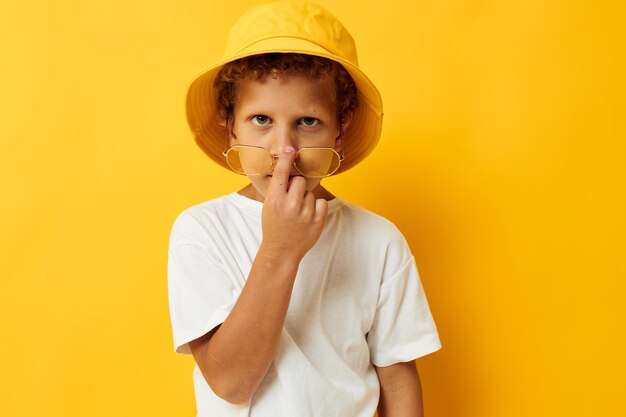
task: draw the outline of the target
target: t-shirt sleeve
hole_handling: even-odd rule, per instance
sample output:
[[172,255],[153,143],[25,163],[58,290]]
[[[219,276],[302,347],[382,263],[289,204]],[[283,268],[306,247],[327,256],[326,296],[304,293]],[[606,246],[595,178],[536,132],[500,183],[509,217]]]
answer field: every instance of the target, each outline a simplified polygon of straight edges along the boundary
[[435,351],[441,348],[439,337],[417,269],[413,255],[399,268],[395,274],[382,282],[374,321],[367,337],[372,363],[376,366],[388,366],[401,362],[407,362]]
[[192,217],[183,213],[175,221],[171,232],[168,256],[168,288],[170,313],[175,349],[177,353],[190,354],[189,342],[207,333],[225,320],[232,309],[238,295],[235,285],[225,272],[210,241],[198,235],[200,229]]

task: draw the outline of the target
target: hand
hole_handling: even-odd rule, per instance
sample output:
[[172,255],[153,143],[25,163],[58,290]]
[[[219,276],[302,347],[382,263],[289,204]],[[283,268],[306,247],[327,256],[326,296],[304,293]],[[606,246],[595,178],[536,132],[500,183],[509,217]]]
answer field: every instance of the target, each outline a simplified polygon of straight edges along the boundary
[[323,199],[316,199],[312,192],[306,190],[306,180],[301,176],[289,177],[295,157],[295,148],[289,147],[280,154],[273,173],[264,202],[262,217],[263,239],[261,246],[265,254],[275,258],[283,257],[300,260],[315,244],[321,235],[328,211],[328,203]]

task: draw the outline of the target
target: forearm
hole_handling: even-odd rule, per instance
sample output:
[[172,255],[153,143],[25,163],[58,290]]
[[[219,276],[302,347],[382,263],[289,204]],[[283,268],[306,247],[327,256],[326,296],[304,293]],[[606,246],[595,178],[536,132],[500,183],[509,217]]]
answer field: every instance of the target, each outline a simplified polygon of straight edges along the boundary
[[238,299],[228,317],[211,338],[199,355],[194,355],[205,378],[213,390],[221,397],[233,403],[245,403],[254,393],[267,372],[274,357],[288,308],[299,261],[285,256],[277,257],[270,254],[261,247],[254,261],[247,281]]
[[418,373],[413,362],[409,362],[376,369],[378,374],[381,388],[378,409],[378,417],[423,417],[424,413],[423,408],[422,388]]

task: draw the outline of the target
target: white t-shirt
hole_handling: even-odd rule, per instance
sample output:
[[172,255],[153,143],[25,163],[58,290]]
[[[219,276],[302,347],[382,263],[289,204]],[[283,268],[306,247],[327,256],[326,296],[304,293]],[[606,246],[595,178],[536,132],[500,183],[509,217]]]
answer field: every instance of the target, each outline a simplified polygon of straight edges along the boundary
[[[249,403],[241,406],[230,404],[213,393],[196,365],[193,373],[198,416],[234,417],[238,416],[261,417],[372,417],[379,401],[379,384],[374,367],[409,361],[440,349],[440,341],[416,267],[414,259],[403,236],[392,223],[377,215],[336,198],[329,202],[329,213],[320,239],[301,261],[276,355],[268,372]],[[224,322],[242,290],[261,241],[262,233],[261,221],[262,203],[233,193],[187,208],[176,218],[171,232],[168,264],[170,313],[176,352],[190,354],[188,343]]]

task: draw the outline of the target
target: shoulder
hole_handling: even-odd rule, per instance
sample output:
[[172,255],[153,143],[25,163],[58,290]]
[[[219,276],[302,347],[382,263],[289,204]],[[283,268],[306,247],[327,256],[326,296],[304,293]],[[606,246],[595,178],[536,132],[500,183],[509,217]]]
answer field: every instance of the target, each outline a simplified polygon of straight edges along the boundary
[[366,235],[374,235],[380,238],[395,239],[404,240],[403,235],[393,222],[380,215],[369,210],[344,200],[341,200],[338,210],[344,221],[349,221],[356,232]]
[[196,204],[190,207],[185,209],[174,219],[170,235],[170,240],[171,244],[198,244],[206,242],[208,236],[221,228],[227,217],[233,218],[237,217],[228,214],[239,209],[233,202],[232,195],[225,195],[220,197]]
[[352,240],[362,248],[366,249],[368,248],[379,253],[383,250],[387,255],[396,254],[403,258],[406,258],[411,256],[408,244],[402,233],[395,224],[386,218],[369,210],[341,199],[341,203],[338,209],[342,230],[348,234]]

